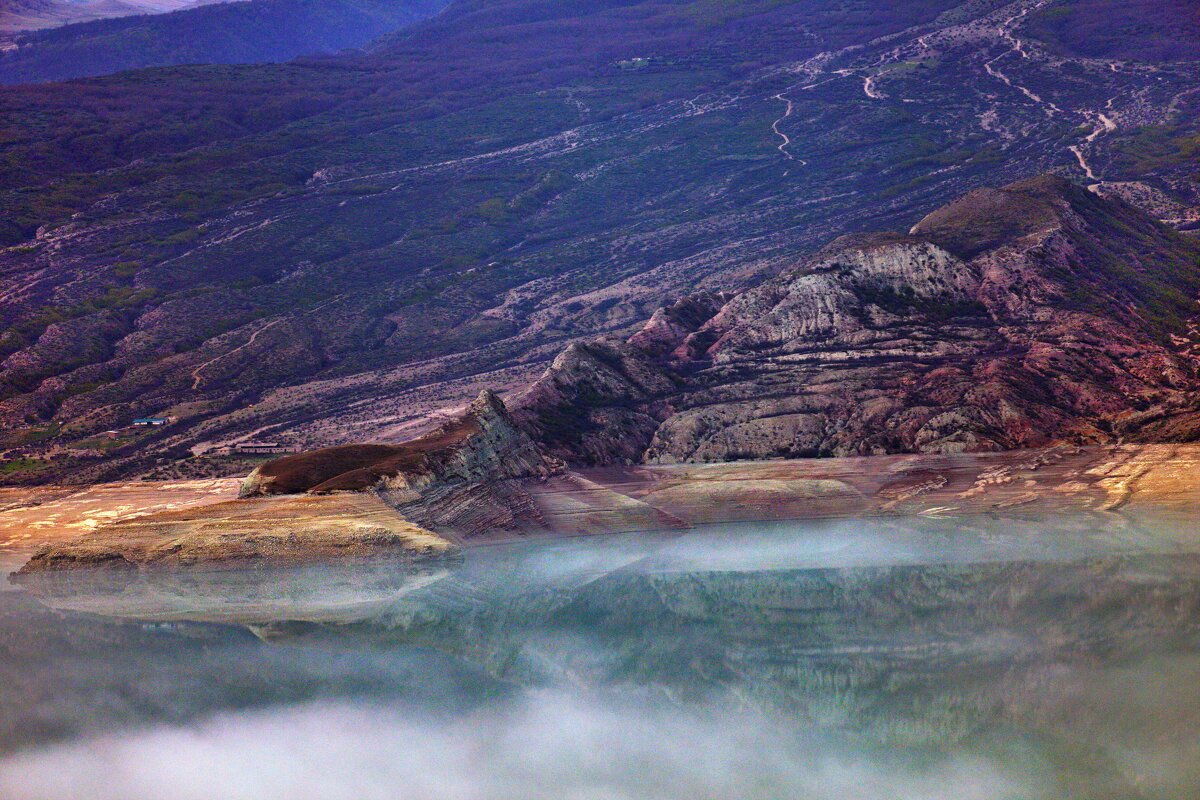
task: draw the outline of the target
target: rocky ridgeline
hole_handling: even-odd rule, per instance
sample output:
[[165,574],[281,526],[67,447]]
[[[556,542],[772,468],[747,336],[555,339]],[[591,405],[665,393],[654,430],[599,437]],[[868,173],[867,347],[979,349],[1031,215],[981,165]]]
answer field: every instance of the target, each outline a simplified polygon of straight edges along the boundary
[[325,494],[342,491],[373,491],[388,505],[401,511],[405,519],[439,530],[452,530],[469,537],[473,532],[525,528],[540,522],[539,513],[518,480],[545,477],[561,470],[562,463],[545,455],[524,430],[516,426],[498,396],[486,390],[469,406],[465,413],[418,439],[398,445],[349,445],[283,457],[260,466],[245,479],[240,494],[242,498],[295,493]]
[[986,451],[1071,443],[1192,440],[1200,431],[1195,361],[1189,354],[1189,324],[1200,288],[1200,246],[1125,203],[1105,200],[1056,176],[1044,176],[997,189],[978,190],[926,217],[908,233],[845,236],[794,268],[734,297],[699,294],[658,312],[631,338],[572,345],[512,405],[514,418],[556,456],[575,464],[652,463],[895,453]]

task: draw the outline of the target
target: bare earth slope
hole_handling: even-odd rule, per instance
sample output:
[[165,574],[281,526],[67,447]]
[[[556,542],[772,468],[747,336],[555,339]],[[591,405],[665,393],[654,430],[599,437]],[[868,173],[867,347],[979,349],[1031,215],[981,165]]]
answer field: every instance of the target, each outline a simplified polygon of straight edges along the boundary
[[200,4],[187,0],[98,0],[79,2],[68,0],[3,0],[0,4],[0,34],[4,34],[62,26],[67,24],[127,16],[156,14]]

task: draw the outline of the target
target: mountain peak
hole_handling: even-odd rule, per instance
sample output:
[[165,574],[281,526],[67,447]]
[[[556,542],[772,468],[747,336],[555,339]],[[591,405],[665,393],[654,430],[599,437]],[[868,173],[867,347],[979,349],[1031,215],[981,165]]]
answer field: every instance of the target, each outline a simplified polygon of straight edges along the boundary
[[1085,199],[1088,194],[1086,190],[1057,175],[1044,174],[997,188],[986,187],[974,190],[929,214],[910,230],[910,235],[927,239],[961,258],[966,259],[1029,235],[1053,229],[1060,224],[1062,211]]

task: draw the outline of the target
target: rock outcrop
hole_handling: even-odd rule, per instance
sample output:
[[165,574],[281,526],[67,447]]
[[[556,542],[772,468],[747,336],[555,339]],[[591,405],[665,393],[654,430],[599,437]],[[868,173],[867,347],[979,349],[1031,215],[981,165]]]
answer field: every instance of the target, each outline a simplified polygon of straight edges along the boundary
[[1187,441],[1200,435],[1193,316],[1200,313],[1200,245],[1123,202],[1103,199],[1058,177],[1044,176],[997,189],[981,189],[929,215],[908,233],[846,236],[782,274],[729,300],[704,294],[662,311],[629,340],[572,345],[513,405],[514,418],[557,456],[576,464],[653,463],[920,452],[990,451],[1068,443]]
[[523,530],[540,524],[539,513],[517,479],[544,478],[562,469],[560,462],[546,456],[525,431],[516,425],[498,396],[486,390],[470,405],[465,413],[417,439],[397,445],[375,444],[348,445],[282,457],[258,467],[246,478],[241,490],[242,498],[278,494],[354,492],[370,491],[417,524],[467,537],[484,530]]
[[171,567],[228,562],[291,563],[335,557],[442,558],[457,552],[459,542],[484,533],[523,532],[547,527],[542,511],[531,495],[530,487],[560,471],[563,464],[546,456],[527,434],[515,425],[498,396],[486,390],[458,417],[415,440],[400,444],[358,444],[287,456],[262,464],[244,480],[237,501],[150,515],[109,525],[91,533],[41,548],[21,570],[22,574],[91,567]]

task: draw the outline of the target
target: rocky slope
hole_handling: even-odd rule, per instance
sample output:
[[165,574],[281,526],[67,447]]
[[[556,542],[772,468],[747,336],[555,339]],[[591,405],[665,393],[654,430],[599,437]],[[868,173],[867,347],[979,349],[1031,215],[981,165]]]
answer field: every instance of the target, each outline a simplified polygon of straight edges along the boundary
[[[851,234],[742,293],[700,292],[660,309],[632,337],[571,344],[534,383],[505,403],[486,390],[460,415],[407,443],[348,444],[274,459],[253,470],[230,507],[134,520],[41,552],[25,571],[109,561],[164,564],[219,558],[292,559],[305,550],[319,553],[393,547],[415,553],[434,541],[444,549],[471,539],[534,532],[579,533],[686,528],[701,521],[743,521],[826,514],[923,512],[945,508],[988,510],[1051,500],[1104,509],[1119,507],[1146,470],[1116,462],[1103,468],[1077,449],[1015,455],[1019,465],[966,461],[970,476],[933,461],[923,466],[877,462],[880,484],[850,481],[833,466],[776,462],[731,472],[637,473],[613,468],[623,465],[917,453],[948,454],[1064,445],[1191,441],[1200,433],[1195,317],[1200,307],[1200,245],[1123,202],[1105,199],[1055,176],[1042,176],[995,189],[979,189],[930,214],[907,233]],[[362,526],[342,504],[371,503],[362,513],[385,527]],[[1054,487],[1039,468],[1068,459]],[[591,473],[565,470],[567,465],[608,467]]]
[[517,479],[544,478],[562,469],[561,463],[545,456],[528,435],[515,425],[497,395],[485,391],[459,416],[422,437],[399,445],[348,445],[280,458],[255,469],[242,484],[242,498],[276,494],[354,492],[371,491],[415,523],[468,536],[479,532],[531,527],[540,521],[539,514]]
[[675,462],[913,452],[956,452],[1034,447],[1056,442],[1187,441],[1200,434],[1193,316],[1200,311],[1200,246],[1122,202],[1105,200],[1060,178],[1046,175],[997,189],[979,189],[928,216],[907,233],[843,236],[819,254],[730,299],[703,293],[662,311],[632,338],[571,345],[540,379],[513,401],[515,418],[556,455],[574,463]]

